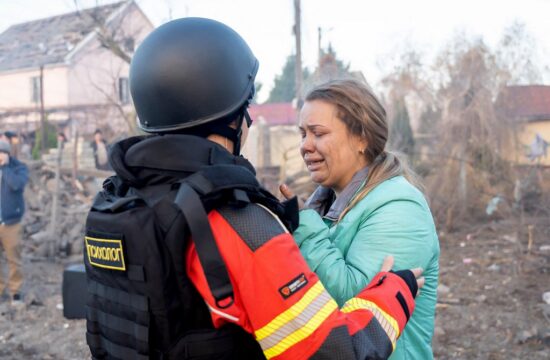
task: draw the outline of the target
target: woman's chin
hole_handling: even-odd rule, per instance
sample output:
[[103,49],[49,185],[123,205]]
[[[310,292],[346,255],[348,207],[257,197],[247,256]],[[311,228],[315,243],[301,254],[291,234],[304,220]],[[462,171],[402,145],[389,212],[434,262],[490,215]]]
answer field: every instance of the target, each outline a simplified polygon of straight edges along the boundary
[[311,173],[310,172],[310,177],[312,181],[313,182],[318,185],[322,185],[322,184],[325,179],[322,175],[321,177],[320,174],[316,174],[315,172]]

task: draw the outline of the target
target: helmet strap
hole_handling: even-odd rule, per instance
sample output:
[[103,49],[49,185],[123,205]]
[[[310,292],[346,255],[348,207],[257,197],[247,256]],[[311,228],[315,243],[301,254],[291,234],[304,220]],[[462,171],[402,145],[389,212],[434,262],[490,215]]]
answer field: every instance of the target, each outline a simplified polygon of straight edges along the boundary
[[[209,126],[193,128],[185,132],[188,134],[205,137],[211,134],[216,134],[225,137],[233,142],[233,155],[238,156],[240,155],[241,146],[242,130],[243,121],[246,121],[248,128],[252,125],[252,120],[246,108],[242,109],[242,107],[236,118],[236,129],[228,125],[234,121],[229,122],[226,120],[222,120],[211,123]],[[235,116],[231,116],[234,120]]]
[[244,112],[244,117],[246,121],[248,129],[249,128],[250,128],[252,124],[252,120],[249,114],[247,109],[245,109]]
[[245,120],[247,124],[247,127],[250,128],[252,121],[247,109],[245,108],[242,115],[239,118],[237,122],[237,127],[235,140],[233,141],[234,143],[233,153],[235,156],[239,156],[240,154],[241,147],[242,129],[243,120]]
[[232,141],[233,143],[233,155],[238,156],[240,155],[240,147],[241,143],[242,131],[243,116],[242,114],[237,117],[237,127],[236,129],[224,123],[220,124],[216,124],[208,129],[208,133],[220,135]]
[[235,131],[235,136],[233,140],[233,155],[238,156],[240,155],[241,145],[242,131],[243,117],[242,115],[238,117],[237,126],[237,130],[233,130]]

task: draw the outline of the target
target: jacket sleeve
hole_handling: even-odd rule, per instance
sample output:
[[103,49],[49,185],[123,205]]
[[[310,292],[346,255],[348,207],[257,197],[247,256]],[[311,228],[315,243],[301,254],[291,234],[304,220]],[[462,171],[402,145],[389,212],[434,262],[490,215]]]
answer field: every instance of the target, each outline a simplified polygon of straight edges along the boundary
[[192,241],[186,253],[187,274],[209,306],[214,326],[219,327],[227,323],[234,323],[253,334],[262,348],[267,359],[384,359],[390,356],[396,341],[414,308],[414,301],[408,287],[402,279],[391,273],[379,273],[367,288],[351,299],[340,309],[316,275],[309,269],[292,237],[273,214],[258,205],[251,204],[243,209],[220,209],[209,214],[209,219],[218,247],[226,265],[234,291],[234,303],[226,309],[218,307],[210,291]]
[[301,251],[309,265],[316,273],[338,303],[342,304],[356,294],[367,285],[376,274],[386,255],[393,255],[395,259],[395,268],[400,269],[419,267],[426,269],[433,255],[432,229],[427,223],[426,218],[427,214],[420,204],[413,201],[403,200],[395,200],[384,204],[356,223],[355,232],[351,236],[349,247],[345,253],[336,246],[329,232],[329,227],[314,210],[301,210],[300,215],[300,225],[294,234]]
[[12,191],[18,191],[23,189],[27,183],[28,179],[28,170],[26,165],[15,160],[12,159],[11,161],[17,161],[16,163],[12,165],[5,166],[2,170],[3,174],[3,179]]

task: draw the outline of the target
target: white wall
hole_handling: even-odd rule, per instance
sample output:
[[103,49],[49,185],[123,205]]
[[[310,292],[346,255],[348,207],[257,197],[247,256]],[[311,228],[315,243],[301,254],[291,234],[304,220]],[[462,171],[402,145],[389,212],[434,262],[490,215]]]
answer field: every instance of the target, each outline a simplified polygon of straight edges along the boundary
[[[40,69],[35,69],[31,70],[27,70],[8,72],[0,75],[0,110],[19,108],[35,108],[40,106],[40,102],[33,103],[31,100],[32,89],[31,82],[31,78],[40,76]],[[68,88],[67,75],[68,71],[66,67],[62,65],[61,66],[51,67],[46,66],[43,71],[44,103],[46,107],[51,107],[66,106],[68,103]]]
[[[129,64],[101,46],[98,40],[94,37],[69,59],[70,63],[70,70],[68,78],[69,86],[69,104],[73,106],[95,104],[107,104],[118,100],[118,78],[123,77],[128,78],[129,70]],[[132,4],[127,13],[118,16],[111,24],[115,29],[117,36],[121,38],[129,36],[135,39],[135,47],[142,42],[144,37],[153,30],[153,26],[136,6]]]
[[[44,103],[46,110],[56,107],[70,107],[91,106],[85,111],[59,112],[48,115],[50,120],[59,120],[74,119],[78,121],[82,131],[86,132],[97,127],[103,127],[108,124],[115,133],[122,133],[128,130],[119,107],[112,105],[119,105],[119,77],[129,78],[129,64],[101,46],[95,35],[90,33],[66,58],[64,63],[44,67]],[[2,125],[30,129],[34,128],[34,123],[40,119],[40,101],[32,103],[32,87],[31,78],[40,74],[39,68],[28,70],[10,71],[0,75],[0,112],[12,110],[25,110],[26,113],[2,118]],[[109,23],[119,38],[132,37],[136,48],[154,28],[150,22],[133,2],[119,14],[115,14]],[[126,113],[134,110],[131,102],[122,107]],[[101,109],[94,105],[102,105]]]

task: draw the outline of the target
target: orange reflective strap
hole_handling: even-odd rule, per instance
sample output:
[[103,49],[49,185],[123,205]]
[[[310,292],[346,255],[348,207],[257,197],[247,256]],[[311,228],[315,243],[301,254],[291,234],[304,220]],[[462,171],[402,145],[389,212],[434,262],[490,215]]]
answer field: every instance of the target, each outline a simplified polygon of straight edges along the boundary
[[341,311],[345,313],[351,313],[355,311],[362,310],[367,310],[371,312],[384,330],[391,342],[394,350],[397,339],[400,335],[398,323],[395,319],[386,312],[379,307],[374,303],[370,301],[363,299],[355,297],[347,301],[344,305]]
[[297,344],[309,336],[319,328],[323,323],[338,307],[336,303],[324,288],[321,282],[318,280],[303,296],[298,302],[277,316],[266,325],[255,332],[256,339],[260,344],[267,359],[272,358],[281,354],[293,346]]

